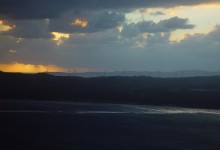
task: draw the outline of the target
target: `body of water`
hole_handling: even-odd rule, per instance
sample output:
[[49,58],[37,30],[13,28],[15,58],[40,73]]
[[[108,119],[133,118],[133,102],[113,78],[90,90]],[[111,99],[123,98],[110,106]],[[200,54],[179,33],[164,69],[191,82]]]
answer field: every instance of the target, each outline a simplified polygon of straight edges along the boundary
[[0,132],[2,149],[7,150],[7,149],[52,150],[113,150],[117,149],[122,150],[144,150],[148,149],[157,150],[163,149],[176,150],[220,150],[220,111],[218,110],[165,107],[134,105],[111,104],[72,103],[68,102],[30,101],[10,101],[2,100],[0,103],[0,119],[1,117]]

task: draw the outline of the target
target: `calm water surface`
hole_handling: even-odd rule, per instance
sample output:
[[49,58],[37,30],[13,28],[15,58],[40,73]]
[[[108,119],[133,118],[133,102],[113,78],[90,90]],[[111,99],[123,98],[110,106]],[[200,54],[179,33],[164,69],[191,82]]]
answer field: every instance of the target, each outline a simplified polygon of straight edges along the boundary
[[10,149],[49,150],[94,150],[122,150],[126,149],[139,150],[144,150],[148,149],[157,150],[163,149],[176,150],[220,150],[220,110],[196,109],[192,109],[172,107],[162,107],[135,105],[109,104],[72,103],[70,102],[49,102],[27,101],[1,101],[0,103],[0,116],[1,120],[0,129],[1,145],[4,150]]

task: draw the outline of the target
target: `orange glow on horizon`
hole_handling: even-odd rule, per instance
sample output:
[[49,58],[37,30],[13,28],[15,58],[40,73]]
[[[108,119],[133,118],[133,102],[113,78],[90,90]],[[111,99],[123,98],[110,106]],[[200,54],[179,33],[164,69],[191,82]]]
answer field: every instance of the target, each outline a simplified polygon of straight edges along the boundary
[[88,23],[88,21],[77,18],[77,19],[74,20],[74,21],[70,24],[74,26],[74,25],[83,27],[83,28],[87,27]]
[[31,73],[48,72],[73,72],[75,71],[80,72],[85,72],[92,71],[91,69],[83,68],[67,68],[61,67],[54,65],[41,65],[27,64],[19,63],[13,62],[15,63],[4,64],[0,64],[0,71],[7,72],[16,72],[27,73]]
[[12,63],[8,64],[0,64],[0,70],[6,72],[18,72],[29,73],[46,72],[48,71],[53,72],[59,72],[66,71],[66,70],[60,67],[58,67],[54,65],[47,65],[49,66],[41,65],[26,64],[18,63]]

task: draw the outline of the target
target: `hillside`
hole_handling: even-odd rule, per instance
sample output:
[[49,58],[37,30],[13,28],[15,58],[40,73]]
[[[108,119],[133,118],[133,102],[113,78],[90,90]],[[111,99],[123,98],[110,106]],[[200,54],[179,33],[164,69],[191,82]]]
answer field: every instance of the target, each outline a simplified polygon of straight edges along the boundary
[[42,73],[38,74],[5,73],[4,73],[0,71],[0,80],[1,86],[0,99],[11,99],[44,100],[67,100],[81,102],[98,102],[121,103],[146,104],[151,105],[166,105],[187,107],[208,108],[220,108],[220,76],[216,76],[177,78],[158,78],[138,76],[130,77],[122,77],[118,76],[112,77],[100,77],[86,78],[70,76],[66,77],[56,76]]

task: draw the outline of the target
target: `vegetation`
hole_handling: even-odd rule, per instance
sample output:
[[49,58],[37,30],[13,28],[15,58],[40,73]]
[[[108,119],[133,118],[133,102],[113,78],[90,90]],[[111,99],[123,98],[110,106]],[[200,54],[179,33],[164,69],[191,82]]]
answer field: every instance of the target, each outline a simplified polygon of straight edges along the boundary
[[0,99],[16,99],[39,100],[49,100],[53,101],[62,100],[67,100],[81,102],[99,102],[122,103],[140,104],[157,105],[167,105],[187,107],[208,108],[213,108],[220,109],[220,76],[200,77],[174,78],[157,78],[140,76],[132,77],[122,77],[118,76],[114,77],[100,77],[86,78],[70,76],[68,77],[55,76],[43,73],[37,74],[6,73],[5,73],[0,72],[0,80],[1,86]]

